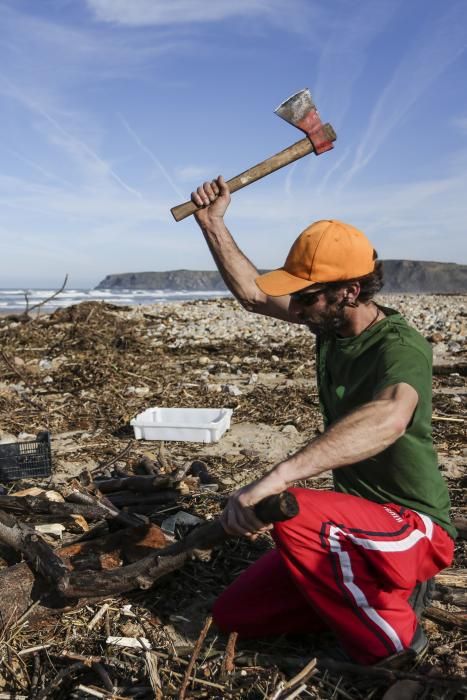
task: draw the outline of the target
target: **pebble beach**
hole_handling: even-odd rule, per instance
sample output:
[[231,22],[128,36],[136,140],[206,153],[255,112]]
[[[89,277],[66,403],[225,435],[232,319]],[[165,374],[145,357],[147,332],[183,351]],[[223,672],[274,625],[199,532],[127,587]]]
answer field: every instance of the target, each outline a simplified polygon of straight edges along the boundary
[[[165,461],[177,468],[191,460],[202,460],[217,480],[218,490],[191,490],[177,507],[201,518],[213,519],[220,511],[223,498],[305,444],[322,430],[316,386],[314,338],[306,328],[249,313],[230,298],[121,307],[94,300],[44,313],[32,313],[29,318],[7,315],[0,318],[0,444],[31,439],[44,430],[51,433],[53,468],[50,480],[6,483],[8,494],[33,486],[59,490],[89,474],[133,469],[142,455],[156,460],[163,448]],[[170,674],[179,667],[170,650],[193,647],[213,599],[244,567],[272,545],[266,536],[253,545],[246,542],[228,543],[216,557],[212,566],[194,562],[157,583],[153,591],[111,600],[107,626],[113,636],[149,637],[160,658],[163,687],[170,697]],[[379,295],[378,304],[400,310],[433,346],[433,433],[441,470],[448,482],[455,518],[465,519],[467,384],[467,296],[405,295]],[[231,429],[215,444],[136,441],[129,421],[150,406],[216,408],[225,407],[233,410]],[[106,653],[106,629],[97,626],[91,635],[86,628],[103,604],[90,604],[72,617],[62,616],[60,630],[54,622],[28,631],[11,641],[13,650],[48,643],[49,654],[68,653],[101,656]],[[465,667],[460,644],[462,629],[426,619],[423,623],[431,639],[426,669],[462,677]],[[211,663],[209,681],[225,689],[203,697],[223,697],[244,698],[244,678],[256,688],[270,682],[275,668],[265,662],[232,678],[228,687],[222,679],[221,666]],[[349,697],[366,697],[348,679],[339,683],[335,677],[315,698],[332,698],[337,683]],[[463,571],[467,565],[465,539],[457,539],[454,569]],[[304,484],[316,488],[330,488],[329,473]],[[143,660],[134,662],[142,684],[149,684]],[[273,652],[283,656],[291,653],[290,644],[280,641]],[[270,646],[249,644],[248,653],[271,653]],[[465,619],[462,608],[433,603]],[[299,644],[292,651],[305,657],[311,652]],[[123,605],[130,606],[136,619],[122,614]],[[76,523],[62,537],[77,537]],[[0,571],[9,563],[0,556]],[[166,515],[154,514],[156,524]],[[212,645],[226,644],[216,637]],[[52,665],[45,671],[53,676]]]

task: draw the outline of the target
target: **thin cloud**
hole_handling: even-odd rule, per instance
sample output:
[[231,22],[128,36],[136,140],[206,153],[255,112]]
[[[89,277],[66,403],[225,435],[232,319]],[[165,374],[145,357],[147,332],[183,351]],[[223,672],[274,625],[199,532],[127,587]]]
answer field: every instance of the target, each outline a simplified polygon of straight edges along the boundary
[[[261,17],[274,23],[281,20],[289,25],[297,15],[303,18],[304,14],[308,14],[309,4],[300,0],[290,0],[286,3],[280,0],[217,0],[210,2],[202,0],[136,0],[86,0],[87,6],[98,20],[130,26],[162,26],[222,21],[241,17]],[[312,8],[316,14],[318,9]]]
[[460,117],[452,120],[452,123],[454,127],[458,129],[463,133],[467,135],[467,117]]
[[151,160],[159,169],[168,183],[179,197],[182,199],[183,195],[175,183],[167,170],[161,162],[155,155],[141,140],[134,130],[130,126],[122,115],[118,115],[127,131],[140,148]]
[[353,164],[342,180],[341,186],[349,182],[355,174],[367,165],[390,134],[406,115],[417,100],[427,89],[467,48],[467,35],[465,28],[467,21],[467,6],[465,2],[459,2],[435,23],[426,23],[415,38],[412,46],[398,66],[393,77],[384,89],[371,114],[369,123],[365,130],[365,134],[357,148]]
[[216,177],[212,168],[192,165],[178,167],[175,171],[176,176],[180,181],[192,183],[193,187],[197,186],[202,181],[211,180]]
[[75,137],[62,127],[54,117],[53,117],[28,95],[22,91],[7,78],[0,75],[0,81],[2,81],[8,86],[10,94],[30,110],[38,114],[50,124],[62,138],[62,143],[67,146],[70,152],[77,152],[84,155],[89,158],[98,165],[102,172],[106,174],[130,194],[142,200],[142,194],[126,183],[97,153],[81,140]]
[[74,185],[69,181],[64,178],[53,173],[39,164],[28,158],[19,152],[9,147],[3,146],[4,150],[12,155],[41,174],[48,179],[50,179],[60,183],[68,187],[73,187]]

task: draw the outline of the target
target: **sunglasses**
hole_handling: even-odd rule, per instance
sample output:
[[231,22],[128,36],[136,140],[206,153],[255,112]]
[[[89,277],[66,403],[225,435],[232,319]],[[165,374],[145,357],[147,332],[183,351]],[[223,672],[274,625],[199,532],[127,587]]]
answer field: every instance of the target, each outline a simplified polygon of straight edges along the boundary
[[325,288],[324,287],[315,291],[305,292],[300,292],[292,293],[290,296],[293,301],[301,304],[305,306],[310,306],[314,304],[318,299],[319,295],[323,292]]

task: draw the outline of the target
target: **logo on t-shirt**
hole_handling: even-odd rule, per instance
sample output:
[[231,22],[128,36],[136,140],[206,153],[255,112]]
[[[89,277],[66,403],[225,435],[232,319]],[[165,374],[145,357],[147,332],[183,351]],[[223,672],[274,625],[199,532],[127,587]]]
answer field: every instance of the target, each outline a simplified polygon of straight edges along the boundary
[[337,395],[339,399],[342,399],[345,393],[345,387],[341,385],[339,385],[335,390]]

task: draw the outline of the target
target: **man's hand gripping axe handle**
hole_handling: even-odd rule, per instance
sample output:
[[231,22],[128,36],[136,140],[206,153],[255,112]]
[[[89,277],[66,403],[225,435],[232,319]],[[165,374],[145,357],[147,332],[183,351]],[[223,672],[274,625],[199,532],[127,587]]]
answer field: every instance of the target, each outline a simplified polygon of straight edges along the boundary
[[[302,90],[281,104],[274,112],[283,118],[298,127],[308,135],[294,144],[227,181],[230,192],[234,192],[313,152],[318,155],[333,148],[333,143],[336,139],[336,134],[330,123],[322,124],[318,111],[312,101],[311,96],[308,90]],[[192,214],[200,208],[191,201],[172,207],[171,212],[175,220],[179,221]]]

